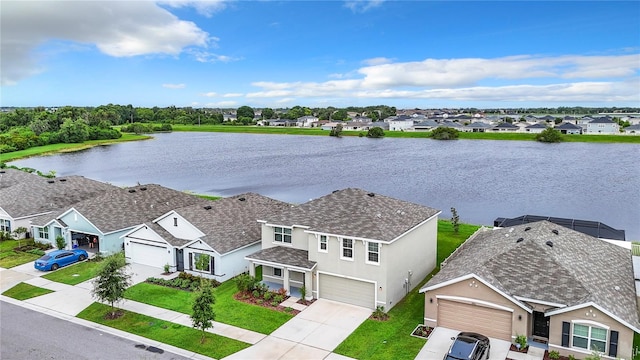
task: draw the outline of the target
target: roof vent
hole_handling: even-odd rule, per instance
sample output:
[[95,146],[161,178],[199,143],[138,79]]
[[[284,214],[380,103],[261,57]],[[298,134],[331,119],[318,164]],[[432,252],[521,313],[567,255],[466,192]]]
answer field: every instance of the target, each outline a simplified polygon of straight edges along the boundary
[[246,198],[245,197],[241,197],[237,200],[242,201],[246,201]]
[[559,235],[559,231],[555,229],[553,229],[552,232],[553,234],[558,235]]
[[134,189],[129,189],[128,191],[129,193],[133,193],[137,191]]
[[204,206],[205,211],[206,210],[208,210],[212,209],[212,206],[208,205],[206,206]]
[[140,190],[142,191],[146,191],[147,189],[147,187],[141,187]]
[[63,179],[59,179],[60,182],[65,182],[68,180],[64,178]]
[[527,227],[523,230],[526,231],[532,230],[531,229],[531,227]]
[[367,196],[372,197],[376,196],[375,195],[374,193],[368,193]]
[[47,183],[51,183],[49,184],[56,182],[53,180],[47,180]]
[[340,191],[339,190],[336,190],[332,191],[332,193],[336,193]]
[[546,244],[547,246],[552,247],[553,247],[553,242],[551,241],[547,241]]
[[520,242],[524,241],[524,238],[521,237],[517,239],[516,242],[516,243],[520,243]]

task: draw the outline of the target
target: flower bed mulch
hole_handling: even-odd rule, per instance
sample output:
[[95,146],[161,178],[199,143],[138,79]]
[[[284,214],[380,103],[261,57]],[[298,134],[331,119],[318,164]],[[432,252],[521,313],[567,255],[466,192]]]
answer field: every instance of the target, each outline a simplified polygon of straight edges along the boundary
[[301,304],[307,306],[308,306],[314,303],[317,299],[313,298],[315,299],[310,300],[300,299],[295,303]]
[[529,348],[529,346],[526,346],[526,347],[522,349],[518,349],[515,344],[511,344],[510,349],[510,351],[522,353],[527,353]]
[[423,325],[418,325],[414,330],[411,335],[414,336],[425,338],[425,339],[429,337],[432,332],[433,332],[434,328]]
[[[544,355],[543,360],[553,360],[549,357],[549,353],[546,349]],[[569,358],[564,356],[560,356],[559,359],[560,360],[569,360]]]
[[[292,308],[286,307],[281,305],[273,306],[270,301],[266,301],[261,298],[255,298],[251,293],[245,292],[239,292],[234,295],[235,299],[242,302],[258,306],[260,306],[274,310],[291,314],[295,316],[301,311]],[[285,296],[284,299],[285,300],[289,298],[289,296]]]

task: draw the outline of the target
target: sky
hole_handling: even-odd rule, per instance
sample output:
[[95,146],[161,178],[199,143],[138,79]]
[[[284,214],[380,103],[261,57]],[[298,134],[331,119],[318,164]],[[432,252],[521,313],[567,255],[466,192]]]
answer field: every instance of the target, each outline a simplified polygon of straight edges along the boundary
[[59,1],[1,0],[0,106],[97,106],[111,103],[141,107],[209,107],[236,108],[241,106],[283,108],[296,106],[323,107],[386,105],[402,108],[505,108],[574,106],[597,107],[640,107],[640,1],[443,1],[338,1],[263,1],[109,0]]

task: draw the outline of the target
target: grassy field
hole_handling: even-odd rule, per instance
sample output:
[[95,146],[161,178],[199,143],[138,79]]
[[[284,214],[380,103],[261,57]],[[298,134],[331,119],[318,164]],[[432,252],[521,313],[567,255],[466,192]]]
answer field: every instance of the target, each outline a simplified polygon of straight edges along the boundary
[[206,340],[204,344],[200,344],[201,331],[181,325],[131,312],[125,311],[123,316],[114,320],[105,320],[105,314],[110,310],[110,306],[94,303],[81,312],[77,317],[131,333],[174,346],[213,358],[220,359],[237,352],[250,346],[250,344],[206,332]]
[[95,277],[101,265],[101,262],[90,260],[66,266],[41,277],[49,280],[71,285],[75,285]]
[[2,293],[2,295],[13,298],[19,300],[25,300],[53,292],[52,290],[42,288],[38,287],[25,283],[20,283],[15,286]]
[[0,267],[5,268],[9,268],[27,263],[37,259],[41,256],[38,255],[20,251],[14,251],[13,249],[19,246],[23,246],[29,244],[33,244],[33,238],[28,240],[21,240],[20,242],[16,240],[5,240],[0,242]]
[[[424,313],[424,295],[418,293],[419,289],[438,271],[438,267],[400,302],[389,311],[389,317],[388,321],[367,320],[359,327],[342,343],[333,352],[356,359],[386,359],[390,360],[401,359],[414,359],[425,343],[424,339],[409,336],[417,325],[423,323]],[[437,261],[438,265],[479,228],[479,226],[464,224],[460,224],[459,234],[455,234],[449,221],[441,219],[438,223],[438,234]]]
[[[213,290],[216,300],[214,307],[216,315],[216,321],[265,334],[269,334],[293,317],[293,315],[269,309],[264,307],[248,304],[235,300],[233,296],[237,291],[234,280],[228,280]],[[187,314],[191,314],[192,293],[184,291],[147,283],[140,283],[128,289],[125,294],[125,298]]]

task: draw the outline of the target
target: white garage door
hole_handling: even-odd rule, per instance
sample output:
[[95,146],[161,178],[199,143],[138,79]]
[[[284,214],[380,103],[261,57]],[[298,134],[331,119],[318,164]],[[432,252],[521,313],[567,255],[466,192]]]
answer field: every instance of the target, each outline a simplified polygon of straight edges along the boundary
[[470,304],[439,299],[438,302],[438,326],[463,331],[477,332],[486,336],[504,340],[511,341],[512,312]]
[[130,262],[140,264],[162,268],[168,261],[169,257],[168,248],[161,246],[157,246],[129,241],[129,245],[127,249],[130,252],[126,255],[129,258]]
[[319,297],[327,299],[346,303],[373,309],[375,308],[375,285],[372,283],[323,274],[319,274]]

